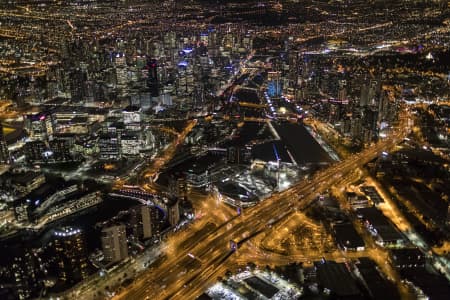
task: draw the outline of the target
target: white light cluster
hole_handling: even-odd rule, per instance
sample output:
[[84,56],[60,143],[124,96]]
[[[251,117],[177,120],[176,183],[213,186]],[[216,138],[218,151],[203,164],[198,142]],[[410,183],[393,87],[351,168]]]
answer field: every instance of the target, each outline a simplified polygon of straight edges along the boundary
[[55,235],[58,236],[66,237],[67,236],[71,236],[80,233],[81,231],[80,229],[76,229],[69,227],[65,228],[64,227],[63,231],[55,231]]

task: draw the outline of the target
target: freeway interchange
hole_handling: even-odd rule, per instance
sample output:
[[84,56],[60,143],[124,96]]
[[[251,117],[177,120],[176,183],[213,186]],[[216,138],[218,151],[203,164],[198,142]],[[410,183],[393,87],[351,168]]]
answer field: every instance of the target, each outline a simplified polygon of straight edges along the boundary
[[280,221],[297,210],[303,210],[311,204],[317,197],[321,193],[340,181],[354,170],[363,166],[381,153],[390,149],[403,140],[408,130],[406,126],[399,126],[398,130],[394,131],[390,137],[373,145],[365,150],[346,159],[316,174],[311,180],[299,182],[288,189],[281,192],[275,193],[256,206],[245,210],[244,214],[231,218],[219,226],[212,226],[189,235],[184,235],[179,244],[183,246],[177,248],[171,255],[167,255],[164,261],[157,266],[151,267],[143,273],[129,286],[113,299],[194,299],[203,292],[207,285],[216,280],[218,276],[222,276],[230,265],[233,256],[239,255],[239,249],[235,250],[230,247],[230,241],[234,241],[238,247],[247,241]]

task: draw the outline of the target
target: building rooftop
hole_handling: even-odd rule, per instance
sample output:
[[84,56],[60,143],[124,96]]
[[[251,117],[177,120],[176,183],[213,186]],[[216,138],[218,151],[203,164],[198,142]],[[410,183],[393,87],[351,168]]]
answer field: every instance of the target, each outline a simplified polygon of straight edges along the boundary
[[361,208],[357,209],[357,214],[367,221],[371,224],[378,234],[383,240],[388,242],[402,240],[403,236],[381,212],[377,208],[373,207],[369,207],[365,208]]
[[257,291],[263,295],[267,298],[270,299],[279,291],[279,289],[255,276],[250,277],[244,280],[251,288]]
[[357,286],[355,281],[346,267],[344,263],[338,263],[331,261],[327,261],[323,263],[321,262],[316,262],[315,264],[317,271],[317,277],[319,282],[321,286],[330,290],[335,295],[344,299],[361,299],[361,293]]
[[439,275],[430,273],[424,268],[410,268],[408,269],[404,269],[400,271],[401,276],[412,282],[416,286],[420,288],[430,299],[435,300],[447,300],[450,293],[450,286],[448,281],[443,275]]
[[362,278],[366,284],[366,288],[368,292],[372,299],[400,299],[397,289],[393,282],[389,281],[384,277],[380,273],[377,269],[377,264],[368,258],[363,257],[359,259],[359,263],[357,266]]
[[426,261],[425,255],[422,252],[422,251],[417,248],[404,248],[402,249],[392,249],[391,255],[396,266],[400,268],[407,268],[412,267],[414,268],[420,266],[424,266]]
[[258,200],[257,196],[255,195],[250,191],[237,183],[232,181],[227,181],[223,183],[219,182],[217,185],[218,188],[220,193],[234,199],[237,199],[244,202],[253,202]]
[[346,223],[342,224],[337,224],[333,226],[333,230],[334,230],[336,242],[342,247],[344,247],[348,249],[356,249],[360,247],[364,247],[365,246],[364,242],[355,229],[351,223]]

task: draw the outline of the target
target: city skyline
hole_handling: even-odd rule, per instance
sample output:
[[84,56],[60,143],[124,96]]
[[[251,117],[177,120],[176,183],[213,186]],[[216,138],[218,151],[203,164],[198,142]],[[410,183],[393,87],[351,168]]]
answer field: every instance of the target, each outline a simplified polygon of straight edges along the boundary
[[447,299],[450,294],[450,143],[450,2],[439,0],[247,1],[33,0],[10,0],[0,3],[0,253],[0,299],[117,299]]

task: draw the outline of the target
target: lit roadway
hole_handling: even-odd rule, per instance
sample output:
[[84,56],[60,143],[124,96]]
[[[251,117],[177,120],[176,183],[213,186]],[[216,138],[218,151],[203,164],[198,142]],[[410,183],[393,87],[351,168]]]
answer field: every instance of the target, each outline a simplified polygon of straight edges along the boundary
[[[164,164],[172,159],[176,152],[178,146],[181,145],[186,137],[195,126],[197,124],[197,120],[189,120],[187,126],[183,130],[177,137],[174,142],[171,143],[164,151],[163,155],[157,158],[153,163],[151,167],[144,171],[144,178],[151,180],[159,171]],[[151,189],[148,185],[145,185],[144,188]]]
[[216,280],[226,269],[226,262],[234,252],[230,250],[230,239],[241,243],[265,230],[295,211],[304,209],[314,201],[318,194],[327,189],[357,168],[361,167],[376,157],[383,151],[389,150],[402,140],[407,130],[407,126],[398,126],[402,130],[397,130],[392,136],[349,158],[329,168],[318,173],[309,181],[301,182],[282,192],[274,194],[255,207],[246,209],[242,215],[234,217],[219,226],[212,226],[199,230],[183,240],[178,244],[183,245],[171,253],[165,261],[143,273],[138,279],[125,290],[114,298],[117,299],[193,299],[201,293],[208,284]]
[[[192,120],[189,120],[186,126],[181,133],[162,127],[163,130],[173,134],[177,134],[177,136],[173,142],[163,150],[162,154],[155,159],[148,168],[143,171],[143,175],[144,183],[140,185],[146,190],[152,192],[156,189],[152,188],[153,180],[163,166],[169,161],[173,158],[179,145],[181,145],[187,136],[195,126],[197,124],[197,120],[196,119]],[[114,184],[114,189],[118,190],[122,189],[126,181],[122,180],[117,180]]]

